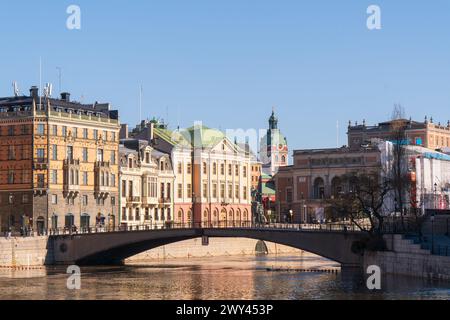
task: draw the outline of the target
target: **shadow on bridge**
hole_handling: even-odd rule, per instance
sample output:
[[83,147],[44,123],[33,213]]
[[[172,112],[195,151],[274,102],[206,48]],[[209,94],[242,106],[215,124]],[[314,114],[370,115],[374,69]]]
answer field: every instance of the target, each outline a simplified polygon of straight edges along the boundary
[[179,228],[153,229],[130,231],[123,231],[51,235],[49,245],[53,250],[53,257],[55,264],[102,265],[121,264],[125,259],[146,251],[162,246],[177,242],[206,236],[213,238],[246,238],[267,241],[288,246],[310,252],[339,263],[344,266],[361,266],[363,257],[352,252],[352,244],[363,237],[363,233],[351,230],[346,227],[319,227],[309,228],[299,225],[254,225],[245,227],[222,227],[200,226],[196,228]]

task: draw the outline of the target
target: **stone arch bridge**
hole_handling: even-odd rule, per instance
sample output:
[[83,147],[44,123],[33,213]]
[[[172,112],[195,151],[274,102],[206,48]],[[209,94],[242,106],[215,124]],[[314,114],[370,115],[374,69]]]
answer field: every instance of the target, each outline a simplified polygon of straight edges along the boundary
[[324,229],[320,230],[304,230],[303,228],[290,226],[289,228],[276,227],[228,228],[202,228],[168,229],[133,231],[92,233],[84,234],[58,235],[49,236],[49,246],[53,253],[55,264],[100,265],[121,264],[125,259],[148,250],[172,243],[205,236],[213,238],[217,237],[244,238],[267,241],[288,246],[310,252],[339,263],[343,266],[354,267],[362,265],[362,256],[353,253],[351,249],[353,242],[365,237],[363,233],[344,230],[340,231]]

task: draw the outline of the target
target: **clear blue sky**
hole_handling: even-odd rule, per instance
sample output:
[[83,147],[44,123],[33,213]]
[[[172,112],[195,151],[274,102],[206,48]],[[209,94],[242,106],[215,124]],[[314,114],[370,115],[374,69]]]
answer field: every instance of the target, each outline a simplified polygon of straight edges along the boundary
[[[39,84],[39,56],[43,61],[43,81],[53,83],[58,94],[57,67],[63,67],[63,90],[71,92],[75,100],[110,102],[119,109],[122,122],[134,124],[138,121],[139,84],[144,86],[143,113],[146,117],[158,116],[165,118],[168,109],[170,125],[191,126],[194,120],[202,120],[209,126],[223,128],[265,128],[272,106],[276,105],[281,127],[292,149],[336,146],[336,120],[341,123],[340,144],[346,142],[345,131],[348,121],[366,119],[369,124],[389,119],[394,103],[402,103],[408,116],[422,120],[426,114],[443,123],[450,119],[450,5],[449,0],[417,1],[314,0],[304,1],[225,0],[103,1],[97,0],[49,1],[1,0],[0,7],[0,96],[12,95],[11,81],[17,80],[22,91],[27,93],[30,86]],[[366,27],[366,9],[371,4],[380,5],[382,12],[382,31],[369,31]],[[71,3],[81,6],[81,31],[71,31],[66,28],[66,9]]]

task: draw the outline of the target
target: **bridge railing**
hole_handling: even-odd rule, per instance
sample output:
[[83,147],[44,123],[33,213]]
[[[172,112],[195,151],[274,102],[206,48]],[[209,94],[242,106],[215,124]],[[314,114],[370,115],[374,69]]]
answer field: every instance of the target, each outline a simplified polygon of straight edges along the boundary
[[62,235],[85,234],[101,233],[122,232],[144,231],[157,230],[184,229],[244,229],[267,230],[283,230],[306,231],[339,232],[361,232],[361,230],[354,225],[346,224],[303,224],[281,223],[259,223],[236,221],[229,221],[225,222],[205,222],[195,223],[197,222],[179,223],[151,224],[145,224],[128,226],[124,225],[120,226],[112,227],[101,226],[97,227],[88,227],[78,228],[74,226],[54,229],[50,229],[48,233],[50,235]]

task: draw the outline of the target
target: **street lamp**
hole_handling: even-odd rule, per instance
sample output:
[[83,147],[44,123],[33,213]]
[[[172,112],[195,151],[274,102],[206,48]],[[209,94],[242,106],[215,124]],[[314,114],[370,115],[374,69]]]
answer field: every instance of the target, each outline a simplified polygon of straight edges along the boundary
[[430,221],[431,219],[432,227],[432,244],[431,253],[434,254],[434,221],[435,217],[433,212],[433,216],[432,214]]
[[293,210],[289,210],[290,218],[290,222],[293,223]]
[[434,208],[436,211],[437,207],[437,183],[435,183],[434,186],[434,196],[435,202],[434,200],[435,204],[434,202]]

